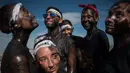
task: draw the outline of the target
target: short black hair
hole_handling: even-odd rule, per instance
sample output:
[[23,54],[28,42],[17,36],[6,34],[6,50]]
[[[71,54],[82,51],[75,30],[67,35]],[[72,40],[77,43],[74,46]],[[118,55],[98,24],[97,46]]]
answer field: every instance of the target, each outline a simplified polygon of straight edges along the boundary
[[62,25],[60,26],[68,24],[72,26],[73,26],[70,20],[63,20]]
[[117,2],[112,5],[111,8],[113,8],[113,7],[118,5],[122,3],[126,3],[126,7],[123,9],[126,9],[130,14],[130,7],[127,6],[130,6],[130,0],[121,0]]
[[117,2],[113,4],[111,8],[114,6],[115,6],[121,3],[130,3],[130,0],[119,0],[121,1],[117,1]]
[[14,7],[16,4],[17,3],[15,3],[11,4],[5,5],[0,8],[0,29],[3,33],[7,33],[7,34],[11,32],[10,28],[11,29],[10,25],[11,23],[10,24],[10,19],[12,16],[12,11]]

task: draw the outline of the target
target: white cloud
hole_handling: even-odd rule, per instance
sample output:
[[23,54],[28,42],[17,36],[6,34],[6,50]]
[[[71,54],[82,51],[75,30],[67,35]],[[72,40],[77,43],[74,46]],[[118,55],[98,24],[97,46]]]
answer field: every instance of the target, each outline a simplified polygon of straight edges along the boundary
[[45,20],[42,18],[36,18],[36,20],[41,22]]
[[65,12],[67,13],[63,13],[63,19],[67,19],[71,21],[73,25],[76,24],[80,24],[81,22],[80,23],[81,17],[81,13],[77,12]]

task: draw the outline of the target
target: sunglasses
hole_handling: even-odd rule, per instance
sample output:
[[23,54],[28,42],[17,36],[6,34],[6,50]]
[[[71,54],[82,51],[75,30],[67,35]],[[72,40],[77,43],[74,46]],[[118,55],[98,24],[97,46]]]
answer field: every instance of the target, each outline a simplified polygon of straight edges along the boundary
[[46,18],[47,18],[48,15],[52,16],[50,17],[55,17],[57,15],[53,13],[49,14],[43,14],[43,17]]
[[73,28],[65,28],[61,31],[69,30],[73,30],[75,28],[71,27]]

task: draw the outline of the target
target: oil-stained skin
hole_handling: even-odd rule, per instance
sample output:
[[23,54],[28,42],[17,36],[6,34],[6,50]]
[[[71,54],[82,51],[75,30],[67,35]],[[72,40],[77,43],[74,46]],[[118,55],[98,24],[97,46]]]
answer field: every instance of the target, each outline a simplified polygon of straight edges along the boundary
[[29,69],[28,65],[28,61],[26,57],[21,55],[17,56],[15,56],[13,57],[11,62],[12,62],[11,68],[16,68],[12,70],[14,70],[13,73],[28,73],[29,71],[28,67]]
[[115,35],[123,34],[127,32],[128,30],[129,32],[129,29],[130,17],[129,18],[130,14],[130,4],[128,3],[121,3],[117,5],[115,5],[111,8],[110,9],[108,14],[108,18],[107,16],[105,23],[106,23],[106,31],[108,34]]

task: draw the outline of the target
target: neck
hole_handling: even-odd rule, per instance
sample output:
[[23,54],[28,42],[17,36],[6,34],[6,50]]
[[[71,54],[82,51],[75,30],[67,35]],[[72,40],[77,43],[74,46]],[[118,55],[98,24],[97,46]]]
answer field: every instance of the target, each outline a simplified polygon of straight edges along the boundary
[[17,30],[17,32],[14,32],[12,41],[15,41],[20,43],[24,46],[26,47],[27,45],[28,39],[31,32],[32,31],[27,30],[29,31],[21,30]]
[[87,31],[88,35],[91,35],[96,29],[97,31],[97,27],[93,27],[92,29],[88,30]]
[[113,35],[114,41],[114,47],[117,46],[121,45],[122,44],[128,44],[126,43],[130,42],[130,33],[127,33],[123,34]]
[[48,32],[49,36],[56,37],[59,33],[59,27],[57,27],[53,29],[48,29]]

